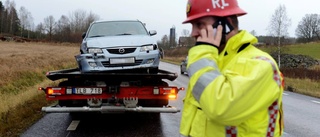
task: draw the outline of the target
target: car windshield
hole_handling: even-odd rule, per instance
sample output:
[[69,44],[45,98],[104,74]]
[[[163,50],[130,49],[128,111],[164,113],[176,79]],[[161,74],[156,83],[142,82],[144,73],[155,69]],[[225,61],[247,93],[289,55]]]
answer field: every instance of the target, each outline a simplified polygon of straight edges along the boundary
[[107,22],[99,22],[92,24],[90,28],[88,33],[88,37],[99,37],[110,36],[129,35],[148,35],[148,33],[144,26],[141,22],[137,21],[111,21]]

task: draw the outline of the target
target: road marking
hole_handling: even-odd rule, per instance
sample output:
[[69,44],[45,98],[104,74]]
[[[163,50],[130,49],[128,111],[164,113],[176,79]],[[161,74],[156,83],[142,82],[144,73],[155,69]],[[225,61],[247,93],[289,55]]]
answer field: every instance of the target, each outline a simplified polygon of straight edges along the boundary
[[287,132],[283,132],[283,133],[282,137],[290,137],[290,136]]
[[319,101],[311,100],[311,101],[315,103],[320,104],[320,102]]
[[284,95],[288,95],[290,94],[284,93],[282,94]]
[[81,120],[75,120],[73,121],[72,121],[67,129],[67,131],[72,131],[76,130],[77,127],[80,121]]

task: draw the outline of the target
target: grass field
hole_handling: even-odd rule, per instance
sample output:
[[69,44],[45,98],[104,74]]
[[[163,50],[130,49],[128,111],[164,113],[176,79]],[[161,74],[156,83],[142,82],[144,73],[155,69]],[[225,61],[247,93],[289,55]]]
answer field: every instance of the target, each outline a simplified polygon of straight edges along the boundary
[[[281,47],[283,52],[285,53],[292,54],[296,54],[307,55],[311,57],[316,59],[320,59],[320,43],[308,43],[306,44],[300,44],[285,46]],[[261,49],[268,52],[269,54],[272,51],[277,51],[277,47],[275,46],[265,46],[263,47],[258,47]]]
[[40,118],[43,113],[40,111],[42,106],[44,106],[51,102],[46,101],[43,92],[36,89],[40,86],[47,86],[56,83],[46,79],[45,74],[47,71],[65,68],[74,67],[77,65],[73,56],[79,53],[79,46],[74,44],[59,44],[37,43],[24,43],[4,42],[0,42],[0,91],[0,137],[5,136],[16,136],[34,121]]

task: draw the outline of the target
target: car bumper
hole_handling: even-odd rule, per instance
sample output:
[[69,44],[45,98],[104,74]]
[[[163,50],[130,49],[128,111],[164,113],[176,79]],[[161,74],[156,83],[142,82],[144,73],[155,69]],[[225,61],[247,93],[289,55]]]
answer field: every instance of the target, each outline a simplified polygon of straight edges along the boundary
[[[127,57],[116,56],[112,57],[105,57],[107,56],[100,54],[102,55],[96,54],[97,55],[91,54],[80,54],[76,56],[75,57],[79,66],[80,70],[83,72],[87,72],[108,71],[118,70],[133,69],[143,69],[154,68],[158,68],[160,60],[160,55],[157,53],[149,53],[151,54],[137,56]],[[113,59],[116,59],[125,62],[127,58],[128,59],[133,60],[133,62],[122,63],[110,61]]]

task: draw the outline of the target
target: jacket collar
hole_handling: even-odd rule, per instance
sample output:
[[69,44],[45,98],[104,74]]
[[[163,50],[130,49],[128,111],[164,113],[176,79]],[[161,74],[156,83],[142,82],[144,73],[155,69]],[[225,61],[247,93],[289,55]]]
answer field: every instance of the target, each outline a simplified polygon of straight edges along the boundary
[[240,31],[235,35],[230,38],[227,43],[226,46],[221,55],[225,55],[226,53],[224,52],[227,52],[227,54],[236,54],[240,47],[245,44],[250,43],[250,44],[254,44],[258,42],[257,38],[245,30],[242,30]]

